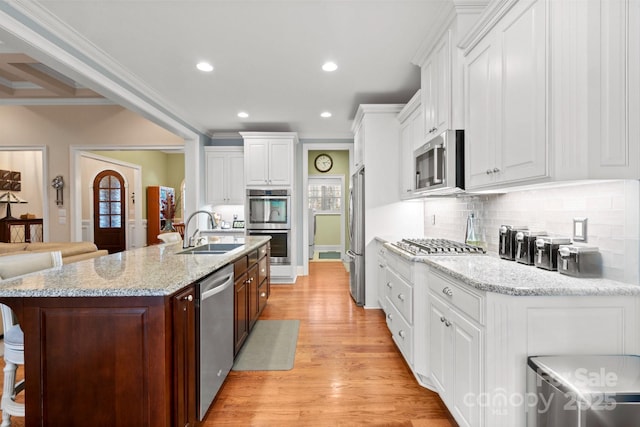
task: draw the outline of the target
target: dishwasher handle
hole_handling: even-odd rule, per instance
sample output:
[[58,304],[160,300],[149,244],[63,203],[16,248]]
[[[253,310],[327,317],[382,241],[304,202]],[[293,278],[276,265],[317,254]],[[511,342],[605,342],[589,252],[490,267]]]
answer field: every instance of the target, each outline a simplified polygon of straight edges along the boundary
[[225,272],[222,274],[215,274],[211,277],[201,283],[201,301],[211,297],[225,290],[234,283],[234,274],[232,269],[230,269],[230,272]]

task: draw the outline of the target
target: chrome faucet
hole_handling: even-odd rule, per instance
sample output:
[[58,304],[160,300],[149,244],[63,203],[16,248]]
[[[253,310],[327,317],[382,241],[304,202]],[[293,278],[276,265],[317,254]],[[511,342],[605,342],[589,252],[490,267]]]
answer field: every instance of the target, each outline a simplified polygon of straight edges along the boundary
[[195,234],[199,232],[198,228],[193,234],[193,236],[189,236],[188,231],[189,222],[196,214],[201,213],[207,214],[209,217],[211,228],[213,228],[214,222],[213,216],[211,212],[203,210],[199,210],[194,212],[190,215],[185,223],[184,235],[183,242],[183,249],[193,246],[193,239],[195,236]]

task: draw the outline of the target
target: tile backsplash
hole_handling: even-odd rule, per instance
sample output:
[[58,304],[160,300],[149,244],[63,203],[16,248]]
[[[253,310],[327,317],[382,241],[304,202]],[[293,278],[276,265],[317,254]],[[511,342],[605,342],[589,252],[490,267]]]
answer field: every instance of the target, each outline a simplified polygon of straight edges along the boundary
[[501,225],[527,225],[530,230],[547,232],[551,234],[572,237],[574,217],[588,217],[586,246],[598,246],[603,258],[603,276],[610,279],[631,283],[640,283],[640,181],[636,180],[591,182],[547,188],[520,191],[497,195],[465,195],[452,198],[441,198],[425,199],[424,204],[425,219],[424,224],[425,236],[446,238],[464,242],[467,218],[470,212],[475,212],[481,232],[485,235],[488,251],[498,253],[498,230]]

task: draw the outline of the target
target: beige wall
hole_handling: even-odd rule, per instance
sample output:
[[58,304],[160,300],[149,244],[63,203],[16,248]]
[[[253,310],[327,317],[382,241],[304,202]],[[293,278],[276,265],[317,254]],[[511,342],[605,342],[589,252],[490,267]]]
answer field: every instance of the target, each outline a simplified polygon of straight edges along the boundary
[[131,203],[131,192],[134,191],[134,169],[130,167],[115,164],[92,158],[82,157],[81,162],[82,196],[82,220],[91,220],[93,197],[93,182],[98,173],[107,169],[116,171],[124,178],[126,190],[125,192],[126,204],[128,210],[127,217],[130,220],[135,219],[135,211]]
[[[0,146],[49,146],[48,158],[49,179],[61,174],[67,183],[64,188],[65,208],[69,216],[70,146],[169,146],[184,145],[182,139],[140,116],[121,107],[109,105],[110,106],[0,106]],[[63,225],[57,224],[58,208],[55,203],[55,190],[49,186],[49,204],[46,208],[49,212],[50,220],[49,241],[66,241],[70,239],[70,221]]]
[[[13,217],[19,218],[21,214],[35,214],[37,218],[42,218],[43,212],[43,201],[42,197],[43,189],[43,182],[42,153],[39,151],[0,151],[0,170],[16,171],[21,173],[21,191],[17,192],[13,191],[11,192],[29,203],[23,204],[12,204],[11,209]],[[0,217],[5,217],[6,204],[0,204]],[[7,190],[0,190],[1,195]]]

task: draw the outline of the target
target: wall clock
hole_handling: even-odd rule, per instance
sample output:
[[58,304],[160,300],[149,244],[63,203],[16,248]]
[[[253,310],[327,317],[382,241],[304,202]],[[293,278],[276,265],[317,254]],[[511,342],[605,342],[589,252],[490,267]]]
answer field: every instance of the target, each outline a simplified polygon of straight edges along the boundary
[[320,172],[327,172],[331,169],[333,165],[333,161],[331,157],[327,154],[322,153],[324,154],[319,154],[315,159],[314,164],[316,169]]

